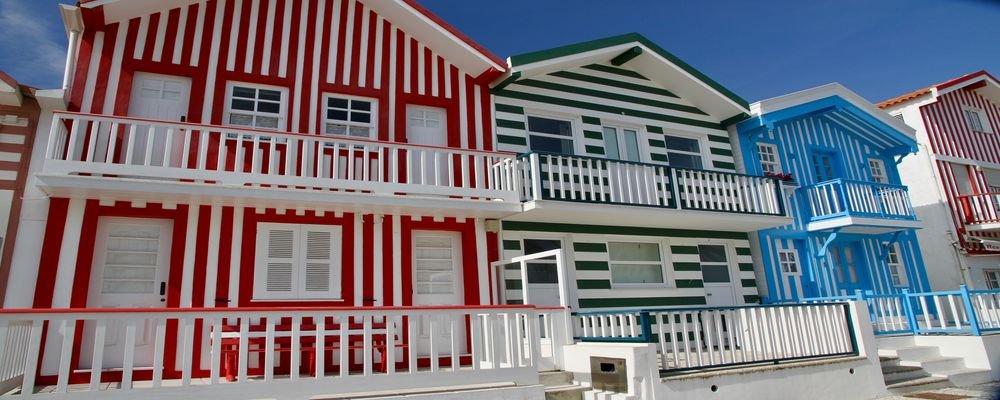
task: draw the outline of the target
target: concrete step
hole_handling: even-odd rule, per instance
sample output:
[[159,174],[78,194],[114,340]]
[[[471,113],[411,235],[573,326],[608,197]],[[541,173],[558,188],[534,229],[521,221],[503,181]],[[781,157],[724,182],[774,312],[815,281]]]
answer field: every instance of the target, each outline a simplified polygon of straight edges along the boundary
[[915,346],[915,341],[912,335],[904,335],[902,336],[881,336],[876,338],[876,347],[879,349],[895,349],[905,347],[911,347]]
[[945,378],[941,377],[930,376],[914,379],[908,379],[896,381],[886,381],[886,389],[893,394],[903,394],[936,389],[951,387],[951,383]]
[[567,384],[569,385],[550,386],[546,386],[545,391],[545,400],[583,400],[585,391],[589,390],[589,388],[574,384]]
[[955,370],[965,368],[965,364],[963,358],[951,357],[940,357],[922,360],[901,360],[899,364],[905,366],[916,366],[920,367],[932,375],[942,371]]
[[611,392],[607,391],[597,390],[590,390],[584,393],[584,400],[633,400],[635,396],[630,396],[624,393]]
[[991,382],[992,381],[991,372],[990,370],[963,368],[961,369],[944,371],[934,374],[934,376],[943,377],[945,378],[955,386],[969,386]]
[[900,364],[899,358],[895,356],[883,356],[879,355],[880,365],[884,368],[888,366],[896,366]]
[[916,361],[920,362],[941,357],[938,347],[926,346],[912,346],[910,347],[903,347],[895,349],[879,349],[879,355],[896,356],[903,361]]
[[544,371],[539,373],[539,383],[547,387],[554,386],[563,386],[572,384],[573,380],[573,376],[572,372],[562,371]]
[[913,366],[906,366],[897,365],[893,366],[883,366],[882,370],[885,382],[891,382],[889,381],[897,382],[914,379],[931,376],[931,375],[919,367]]

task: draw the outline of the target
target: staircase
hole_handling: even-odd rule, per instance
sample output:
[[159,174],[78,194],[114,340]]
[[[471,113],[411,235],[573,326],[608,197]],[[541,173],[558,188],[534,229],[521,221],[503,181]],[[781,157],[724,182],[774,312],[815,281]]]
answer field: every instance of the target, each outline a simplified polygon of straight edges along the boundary
[[579,385],[573,381],[573,373],[564,371],[544,371],[539,373],[539,381],[545,388],[545,400],[584,400],[583,393],[591,388]]
[[942,356],[936,346],[919,346],[915,344],[912,335],[889,338],[880,338],[878,342],[880,360],[886,386],[889,391],[896,394],[902,394],[955,386],[966,386],[991,382],[990,370],[966,368],[964,360],[960,358]]

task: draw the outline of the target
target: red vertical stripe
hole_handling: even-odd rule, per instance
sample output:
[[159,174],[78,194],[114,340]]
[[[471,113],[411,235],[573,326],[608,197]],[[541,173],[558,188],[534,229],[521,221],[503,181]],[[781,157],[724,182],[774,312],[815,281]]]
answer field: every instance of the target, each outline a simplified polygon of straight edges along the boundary
[[84,94],[86,83],[89,79],[95,79],[97,78],[88,76],[89,67],[91,58],[94,57],[93,50],[93,43],[96,30],[85,30],[82,36],[78,51],[76,70],[74,76],[74,81],[72,87],[72,93],[68,107],[68,111],[79,111],[81,106]]
[[491,107],[492,103],[489,90],[488,88],[482,86],[480,93],[481,112],[483,129],[482,130],[482,149],[489,150],[493,150],[493,125]]
[[[248,53],[247,44],[247,40],[252,31],[257,31],[257,26],[250,27],[250,15],[253,8],[251,1],[235,0],[242,2],[241,13],[238,17],[240,22],[239,27],[239,31],[237,37],[238,46],[235,55],[234,71],[238,73],[242,73]],[[261,34],[257,33],[257,41],[260,41]],[[231,16],[233,14],[226,14]],[[229,32],[228,30],[223,32]]]
[[[180,19],[180,8],[175,8],[166,13],[168,20],[164,38],[164,40],[161,61],[163,63],[172,63],[173,55],[175,51],[175,39],[178,33],[177,32]],[[181,49],[182,52],[190,52],[190,47]]]
[[[230,265],[232,261],[233,251],[234,207],[223,207],[221,221],[217,279],[216,282],[215,298],[211,300],[216,307],[228,307],[235,306],[235,300],[229,292],[230,270]],[[216,301],[215,299],[229,299],[229,302],[223,301]]]
[[468,148],[475,148],[476,125],[479,117],[475,111],[475,93],[474,89],[475,85],[475,81],[470,75],[464,75],[466,95],[466,113],[468,132]]
[[[383,50],[376,47],[376,39],[379,33],[378,28],[377,16],[374,11],[369,11],[365,14],[369,21],[368,28],[368,43],[367,47],[368,51],[363,57],[366,57],[366,68],[365,72],[366,80],[366,87],[374,88],[374,83],[376,79],[375,72],[375,53]],[[383,57],[383,63],[388,64],[388,58]],[[387,39],[387,35],[382,38]]]
[[110,67],[114,52],[114,48],[117,40],[117,33],[120,28],[120,24],[116,24],[105,27],[103,45],[100,57],[100,61],[97,73],[97,78],[90,112],[99,113],[110,112],[110,110],[103,110],[104,102],[108,89],[108,78],[110,74]]
[[39,262],[39,270],[35,286],[35,295],[33,303],[33,308],[47,308],[51,307],[62,241],[68,213],[69,199],[65,198],[50,198],[45,231]]
[[[264,54],[264,44],[266,40],[266,29],[268,21],[268,12],[269,2],[278,0],[260,0],[258,8],[257,25],[249,28],[253,30],[256,34],[254,53],[254,58],[251,62],[251,73],[256,74],[261,74],[262,70],[262,65]],[[275,41],[272,37],[272,46],[274,42],[280,43],[280,40]],[[248,25],[251,21],[247,20]]]
[[[346,29],[349,0],[344,0],[340,2],[340,7],[336,14],[338,19],[336,24],[338,31],[337,35],[338,41],[336,45],[337,56],[336,59],[337,60],[336,65],[330,65],[326,68],[335,68],[335,82],[339,82],[345,72],[345,65],[344,61],[346,52],[346,35],[347,37]],[[325,37],[329,38],[331,34],[329,31]],[[327,8],[333,9],[332,6]]]
[[362,225],[361,229],[362,239],[362,273],[362,306],[370,306],[374,305],[374,267],[374,233],[374,219],[376,216],[370,214],[362,216]]
[[270,0],[276,3],[275,9],[274,20],[273,37],[269,62],[269,74],[273,76],[278,76],[281,57],[281,52],[282,40],[285,30],[291,28],[284,25],[284,19],[285,7],[288,7],[287,0]]
[[[158,31],[159,19],[163,17],[163,13],[155,13],[150,15],[148,22],[147,31],[145,39],[145,43],[141,57],[142,60],[151,60],[155,46],[155,41]],[[162,56],[160,60],[163,60]]]
[[[362,27],[362,22],[364,7],[360,2],[355,2],[354,15],[349,16],[353,21],[353,28],[351,56],[351,74],[349,78],[350,85],[358,85],[360,73],[361,59],[367,55],[361,55]],[[341,59],[341,63],[348,61]]]
[[386,306],[393,306],[394,296],[394,285],[398,283],[398,277],[394,276],[393,269],[394,265],[393,254],[393,216],[385,215],[382,222],[382,249],[375,249],[382,252],[382,282],[375,282],[382,285],[383,300],[382,304]]

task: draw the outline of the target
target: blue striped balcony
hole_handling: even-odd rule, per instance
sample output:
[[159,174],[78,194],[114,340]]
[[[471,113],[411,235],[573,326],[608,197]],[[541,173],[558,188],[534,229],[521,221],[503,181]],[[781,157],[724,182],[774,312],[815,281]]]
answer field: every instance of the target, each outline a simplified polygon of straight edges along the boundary
[[910,200],[907,186],[879,183],[838,179],[834,179],[800,189],[805,198],[805,202],[809,212],[807,231],[827,231],[836,230],[846,233],[879,234],[921,227]]

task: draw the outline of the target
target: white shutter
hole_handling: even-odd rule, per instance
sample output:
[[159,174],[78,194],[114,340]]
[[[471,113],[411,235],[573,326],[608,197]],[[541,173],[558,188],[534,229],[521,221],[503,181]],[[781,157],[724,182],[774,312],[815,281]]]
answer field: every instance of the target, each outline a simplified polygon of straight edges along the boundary
[[299,230],[295,225],[275,224],[259,224],[258,229],[256,266],[255,271],[255,284],[254,297],[265,299],[289,299],[295,297],[295,272],[299,257],[297,249]]
[[337,226],[311,225],[302,225],[302,246],[299,275],[301,284],[300,293],[303,298],[316,298],[333,299],[340,298],[341,255],[339,250],[341,242],[341,228]]

